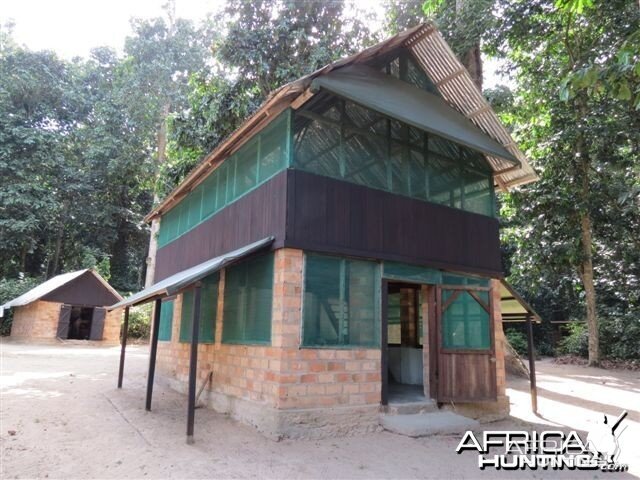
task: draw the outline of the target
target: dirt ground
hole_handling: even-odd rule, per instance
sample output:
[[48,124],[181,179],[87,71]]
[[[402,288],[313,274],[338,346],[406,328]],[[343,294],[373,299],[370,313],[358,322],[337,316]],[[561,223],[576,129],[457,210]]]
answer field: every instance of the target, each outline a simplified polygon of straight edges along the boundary
[[540,417],[531,414],[527,380],[511,380],[508,393],[511,398],[512,418],[485,426],[489,430],[577,429],[583,432],[600,420],[603,412],[616,418],[622,409],[628,410],[627,427],[620,440],[623,461],[631,464],[629,474],[576,471],[480,471],[477,466],[477,455],[471,451],[458,455],[454,451],[460,436],[442,436],[414,439],[383,432],[364,436],[313,441],[270,441],[246,426],[207,409],[197,409],[194,446],[185,444],[186,397],[160,386],[155,386],[152,412],[145,412],[144,403],[147,350],[143,345],[128,348],[124,390],[116,390],[119,349],[81,346],[33,346],[5,342],[0,345],[0,416],[0,478],[409,478],[629,478],[640,475],[640,372],[611,371],[575,366],[558,366],[544,360],[538,364],[539,405]]

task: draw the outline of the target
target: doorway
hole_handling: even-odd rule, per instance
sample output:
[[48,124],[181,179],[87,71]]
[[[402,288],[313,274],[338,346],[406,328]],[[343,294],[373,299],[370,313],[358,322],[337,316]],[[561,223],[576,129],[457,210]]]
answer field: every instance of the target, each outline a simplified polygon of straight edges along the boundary
[[91,331],[93,314],[94,308],[90,307],[86,307],[72,306],[71,308],[69,320],[68,339],[85,340],[89,340],[91,337]]
[[423,316],[423,303],[421,285],[397,283],[388,283],[386,300],[386,345],[382,345],[386,350],[386,376],[387,398],[389,403],[408,403],[425,401],[424,389]]

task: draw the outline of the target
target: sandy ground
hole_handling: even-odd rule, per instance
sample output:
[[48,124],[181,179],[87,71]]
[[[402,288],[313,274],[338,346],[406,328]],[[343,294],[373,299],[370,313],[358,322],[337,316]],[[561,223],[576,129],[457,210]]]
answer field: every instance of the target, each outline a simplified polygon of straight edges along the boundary
[[453,451],[460,439],[457,435],[412,439],[383,432],[364,436],[316,441],[270,441],[248,427],[207,409],[198,409],[196,415],[196,445],[185,445],[186,397],[156,385],[152,412],[144,412],[144,401],[147,352],[145,347],[133,346],[128,349],[124,389],[116,390],[119,349],[78,346],[39,346],[2,343],[1,348],[0,380],[1,394],[0,416],[1,478],[321,478],[631,478],[640,473],[640,372],[609,371],[575,366],[557,366],[547,361],[539,362],[538,372],[540,418],[531,414],[526,380],[511,380],[512,418],[483,426],[491,430],[556,428],[585,430],[599,420],[603,412],[616,417],[623,408],[629,411],[628,426],[621,439],[623,459],[632,465],[629,474],[576,471],[479,471],[476,453],[468,452],[458,455]]

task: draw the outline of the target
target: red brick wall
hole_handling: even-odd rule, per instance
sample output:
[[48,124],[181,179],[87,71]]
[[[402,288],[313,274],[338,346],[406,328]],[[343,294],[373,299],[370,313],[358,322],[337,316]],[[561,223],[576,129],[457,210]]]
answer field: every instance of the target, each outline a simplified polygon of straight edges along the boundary
[[[209,345],[200,344],[198,352],[198,373],[201,382],[213,370],[212,391],[230,396],[267,404],[280,409],[323,407],[329,406],[378,404],[380,400],[380,349],[300,349],[303,251],[291,249],[281,249],[275,251],[271,346],[227,345],[221,343],[223,319],[224,291],[224,271],[221,272],[216,327],[215,344]],[[158,370],[185,383],[188,379],[189,357],[189,344],[178,342],[182,295],[175,301],[171,342],[160,342],[158,350]]]
[[15,308],[13,314],[13,320],[11,332],[11,337],[20,338],[54,339],[56,337],[59,315],[61,304],[52,302],[40,301],[36,301],[27,305]]

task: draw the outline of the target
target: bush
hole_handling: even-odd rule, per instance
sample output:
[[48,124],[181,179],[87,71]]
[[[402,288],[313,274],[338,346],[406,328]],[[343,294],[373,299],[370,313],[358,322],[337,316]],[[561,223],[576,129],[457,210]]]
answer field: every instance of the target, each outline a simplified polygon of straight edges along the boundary
[[601,320],[600,327],[600,344],[602,356],[610,359],[619,360],[640,360],[640,312],[631,310],[621,314],[612,314],[607,318]]
[[149,303],[144,305],[136,307],[132,307],[130,310],[129,319],[129,324],[128,337],[148,340],[150,335],[150,328],[152,307],[153,303]]
[[588,332],[586,323],[578,322],[570,322],[565,327],[568,333],[568,335],[559,342],[558,353],[565,355],[574,355],[582,357],[588,357]]
[[[41,283],[41,279],[29,277],[23,277],[15,279],[0,279],[0,305],[5,303],[25,293]],[[10,310],[4,312],[4,317],[0,319],[0,336],[6,336],[10,335],[11,329],[13,312]]]
[[516,352],[521,356],[526,357],[528,353],[528,344],[526,336],[521,331],[509,328],[505,328],[505,336],[508,341]]

